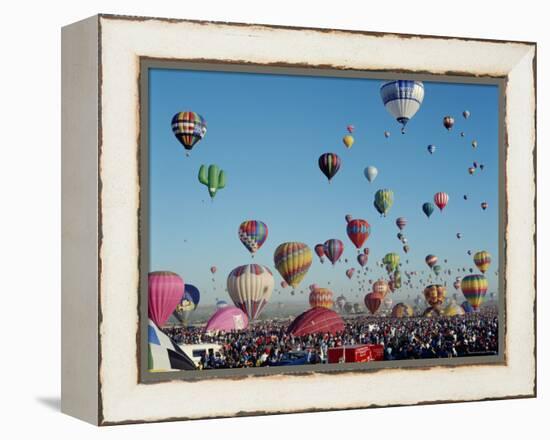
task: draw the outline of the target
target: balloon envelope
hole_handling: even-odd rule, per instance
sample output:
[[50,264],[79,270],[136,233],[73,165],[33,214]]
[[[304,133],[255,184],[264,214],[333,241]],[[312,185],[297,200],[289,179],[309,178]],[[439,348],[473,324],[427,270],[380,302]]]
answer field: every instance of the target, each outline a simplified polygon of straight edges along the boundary
[[274,279],[272,273],[266,266],[262,266],[258,264],[250,264],[237,267],[229,274],[227,281],[227,289],[230,296],[236,306],[245,312],[250,320],[254,320],[258,317],[269,300],[271,296],[274,285]]
[[320,307],[315,307],[299,315],[290,325],[287,330],[287,332],[295,336],[301,336],[319,333],[325,333],[334,334],[343,331],[345,326],[343,321],[339,314],[334,311]]
[[414,116],[421,106],[424,96],[424,87],[423,83],[419,81],[403,80],[390,81],[383,84],[380,89],[381,98],[386,109],[402,126],[402,132],[410,119]]
[[167,271],[158,271],[149,273],[148,278],[148,314],[150,319],[159,327],[163,326],[174,311],[181,300],[184,292],[184,283],[181,277],[175,273]]
[[220,308],[211,316],[206,325],[205,332],[223,331],[227,332],[232,331],[246,329],[248,326],[249,321],[247,315],[239,308],[232,306],[226,306]]

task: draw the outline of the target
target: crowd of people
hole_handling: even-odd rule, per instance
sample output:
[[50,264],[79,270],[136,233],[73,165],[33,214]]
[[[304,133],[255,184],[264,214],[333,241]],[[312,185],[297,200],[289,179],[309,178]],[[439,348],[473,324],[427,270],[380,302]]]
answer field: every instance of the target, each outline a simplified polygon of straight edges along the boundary
[[257,367],[279,365],[292,353],[300,352],[306,357],[305,363],[327,363],[328,348],[358,344],[381,344],[384,348],[384,360],[447,358],[498,354],[498,314],[489,311],[461,316],[424,318],[420,317],[399,319],[387,317],[358,316],[346,318],[345,331],[333,335],[326,333],[312,334],[299,337],[286,333],[290,320],[276,320],[253,323],[245,330],[207,334],[199,327],[189,328],[175,327],[165,329],[166,333],[178,344],[216,344],[221,348],[216,351],[205,352],[201,359],[199,367],[204,369]]

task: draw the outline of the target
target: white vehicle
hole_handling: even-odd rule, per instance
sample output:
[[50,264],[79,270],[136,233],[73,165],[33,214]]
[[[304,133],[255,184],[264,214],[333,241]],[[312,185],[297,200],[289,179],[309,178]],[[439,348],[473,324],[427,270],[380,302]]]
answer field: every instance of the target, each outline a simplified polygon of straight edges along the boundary
[[221,357],[220,351],[222,347],[218,344],[182,344],[178,346],[193,360],[193,361],[198,368],[202,356],[206,354],[217,354]]

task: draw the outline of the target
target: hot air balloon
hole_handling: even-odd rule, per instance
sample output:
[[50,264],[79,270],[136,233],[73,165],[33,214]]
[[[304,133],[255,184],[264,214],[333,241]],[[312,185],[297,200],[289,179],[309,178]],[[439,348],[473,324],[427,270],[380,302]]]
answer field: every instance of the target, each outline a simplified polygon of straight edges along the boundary
[[345,273],[346,273],[346,276],[350,279],[352,278],[355,271],[355,269],[353,268],[349,268],[351,269],[347,269]]
[[396,224],[399,229],[402,230],[403,230],[407,223],[407,219],[403,217],[398,217],[396,220]]
[[487,209],[488,205],[488,203],[486,202],[482,202],[481,205],[482,209],[485,210]]
[[385,131],[384,134],[385,138],[389,138],[391,134],[389,131]]
[[384,298],[388,292],[389,288],[388,283],[384,280],[380,279],[373,283],[373,292],[382,295]]
[[433,204],[428,202],[427,202],[422,205],[422,209],[425,215],[429,218],[432,214],[435,208]]
[[218,309],[226,307],[229,307],[229,305],[227,301],[223,300],[218,300],[216,303],[216,308]]
[[468,170],[469,174],[472,175],[475,173],[475,168],[473,167],[469,167]]
[[211,273],[214,274],[216,273],[217,269],[217,267],[215,266],[211,266],[210,269]]
[[470,304],[474,310],[478,310],[480,306],[483,302],[488,288],[488,282],[485,276],[478,274],[465,276],[462,280],[461,285],[462,291],[466,299]]
[[377,293],[372,292],[368,294],[364,297],[364,301],[365,305],[369,311],[373,315],[377,312],[381,305],[383,300],[383,296]]
[[347,149],[351,148],[354,142],[354,140],[353,136],[349,135],[345,135],[342,140]]
[[334,265],[338,260],[341,256],[344,250],[344,245],[342,241],[337,239],[328,239],[324,244],[324,250],[325,254],[330,261]]
[[333,297],[333,293],[330,289],[318,287],[310,291],[309,299],[309,303],[312,308],[316,307],[320,307],[328,309],[332,309],[334,305]]
[[445,128],[449,131],[451,130],[454,125],[454,118],[450,116],[445,116],[443,119],[443,124]]
[[248,327],[249,321],[248,317],[244,311],[237,307],[229,306],[227,305],[218,309],[209,319],[205,327],[205,333],[224,331],[227,332],[246,329]]
[[443,192],[439,192],[434,195],[434,202],[437,207],[442,211],[444,209],[448,202],[449,198],[448,194],[447,194]]
[[299,337],[311,334],[317,334],[328,333],[333,335],[343,331],[345,327],[344,322],[338,313],[332,310],[320,307],[315,307],[299,315],[289,326],[286,333]]
[[421,316],[428,318],[432,318],[441,316],[442,313],[440,308],[431,307],[427,307]]
[[443,310],[443,315],[448,317],[461,316],[465,315],[465,312],[463,308],[455,302],[453,302]]
[[275,266],[285,281],[293,287],[297,287],[306,275],[312,263],[312,254],[310,249],[306,244],[297,242],[287,242],[278,246],[274,254],[274,260]]
[[391,313],[391,317],[394,318],[405,318],[412,317],[414,313],[414,312],[413,308],[409,305],[404,303],[397,303],[393,308]]
[[472,255],[472,251],[470,250],[468,250],[467,253],[468,255]]
[[445,299],[446,295],[446,288],[440,284],[428,285],[424,290],[424,296],[427,303],[432,307],[438,307],[442,305]]
[[431,268],[437,264],[438,258],[437,256],[429,254],[429,255],[426,256],[425,260],[428,266]]
[[364,254],[361,254],[357,256],[357,260],[361,266],[362,267],[363,267],[367,264],[368,260],[368,255]]
[[353,219],[348,222],[346,231],[348,236],[357,249],[361,248],[365,242],[369,238],[370,232],[370,227],[369,223],[365,220],[361,219]]
[[398,254],[394,253],[389,253],[384,256],[383,261],[385,265],[389,272],[391,272],[395,271],[398,266],[400,261],[400,257]]
[[482,273],[485,273],[488,269],[491,263],[491,255],[486,251],[480,251],[476,253],[475,254],[473,258],[475,264]]
[[219,189],[225,188],[226,182],[226,176],[223,170],[219,169],[217,165],[211,164],[207,169],[205,165],[200,166],[198,177],[199,182],[204,185],[207,186],[210,197],[213,199]]
[[342,311],[346,303],[346,299],[344,296],[340,295],[337,299],[336,302],[338,309]]
[[472,146],[472,148],[476,149],[478,145],[478,142],[475,140],[473,140],[471,144]]
[[347,128],[346,126],[348,132],[351,133],[353,133],[355,129],[354,125],[350,124],[348,126],[347,124]]
[[428,145],[427,149],[430,154],[433,154],[436,150],[436,146],[432,144]]
[[432,269],[436,276],[439,276],[440,273],[442,268],[441,267],[440,265],[434,265]]
[[457,239],[461,239],[463,235],[463,234],[459,232],[460,233],[456,233],[456,235]]
[[458,279],[453,283],[453,287],[457,290],[459,290],[461,286],[461,279]]
[[187,322],[192,312],[196,310],[200,301],[200,293],[198,289],[194,286],[190,284],[185,284],[184,293],[180,302],[177,306],[173,314],[180,322],[185,323]]
[[407,245],[403,246],[403,251],[406,253],[408,253],[410,249],[411,248]]
[[461,132],[460,135],[460,137],[465,137],[465,133],[463,132]]
[[320,169],[327,178],[330,183],[331,180],[339,170],[341,163],[339,156],[334,153],[325,153],[320,156],[318,160],[318,164]]
[[316,254],[319,258],[321,263],[323,263],[325,254],[324,249],[324,244],[317,244],[316,246],[315,244],[314,250]]
[[464,118],[464,119],[468,119],[470,116],[470,112],[468,110],[464,110],[462,114]]
[[207,129],[207,125],[205,119],[197,113],[188,111],[178,113],[173,116],[171,124],[173,133],[178,140],[184,147],[185,149],[189,151],[205,136]]
[[348,223],[353,219],[352,215],[348,214],[345,217],[346,222]]
[[473,313],[474,311],[473,307],[472,307],[468,301],[464,301],[461,305],[466,314]]
[[376,167],[372,166],[369,166],[365,168],[364,173],[365,176],[369,182],[373,182],[376,178],[378,174],[378,171]]
[[479,167],[482,172],[484,168],[484,164],[480,164]]
[[247,248],[252,255],[261,247],[267,238],[268,234],[268,229],[266,224],[260,221],[256,220],[248,220],[241,223],[238,231],[239,237],[244,246]]
[[239,308],[245,312],[250,320],[254,320],[258,317],[269,300],[271,296],[274,285],[274,279],[270,270],[265,266],[257,264],[249,264],[235,268],[229,275],[227,279],[227,290],[235,306]]
[[424,96],[424,87],[423,83],[419,81],[401,80],[385,82],[380,89],[381,98],[386,109],[402,126],[401,132],[405,133],[405,127],[409,120],[414,116],[421,106]]
[[363,249],[363,253],[366,255],[369,255],[370,251],[371,250],[367,247]]
[[393,191],[386,189],[379,189],[375,194],[374,205],[378,212],[384,216],[386,216],[389,210],[393,204]]
[[287,288],[289,286],[287,282],[283,280],[280,284],[282,288]]
[[463,199],[466,200],[468,199],[468,197],[465,193],[465,195],[463,195]]
[[148,278],[148,317],[154,322],[157,327],[161,327],[165,324],[180,302],[184,293],[184,283],[181,277],[175,273],[167,271],[158,271],[149,273]]

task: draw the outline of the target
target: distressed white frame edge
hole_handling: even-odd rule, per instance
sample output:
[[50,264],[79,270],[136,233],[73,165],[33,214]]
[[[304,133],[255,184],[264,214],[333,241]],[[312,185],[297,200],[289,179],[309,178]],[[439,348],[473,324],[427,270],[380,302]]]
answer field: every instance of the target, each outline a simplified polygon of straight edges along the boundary
[[[100,73],[101,154],[100,158],[102,243],[100,250],[100,393],[98,421],[103,424],[232,416],[238,415],[413,404],[443,401],[459,401],[534,396],[536,376],[534,317],[535,291],[535,180],[533,155],[535,150],[535,105],[534,72],[535,46],[531,44],[369,34],[303,29],[294,29],[151,19],[137,20],[100,15]],[[196,382],[176,381],[152,384],[139,384],[136,334],[138,330],[138,245],[137,216],[139,204],[138,167],[137,159],[139,117],[138,88],[139,60],[141,56],[172,59],[215,59],[238,62],[307,64],[371,70],[407,69],[433,73],[462,72],[474,75],[507,76],[506,100],[507,150],[506,166],[508,207],[506,295],[507,364],[448,368],[436,367],[425,370],[381,370],[376,372],[329,375],[249,377],[245,379],[217,379]]]

